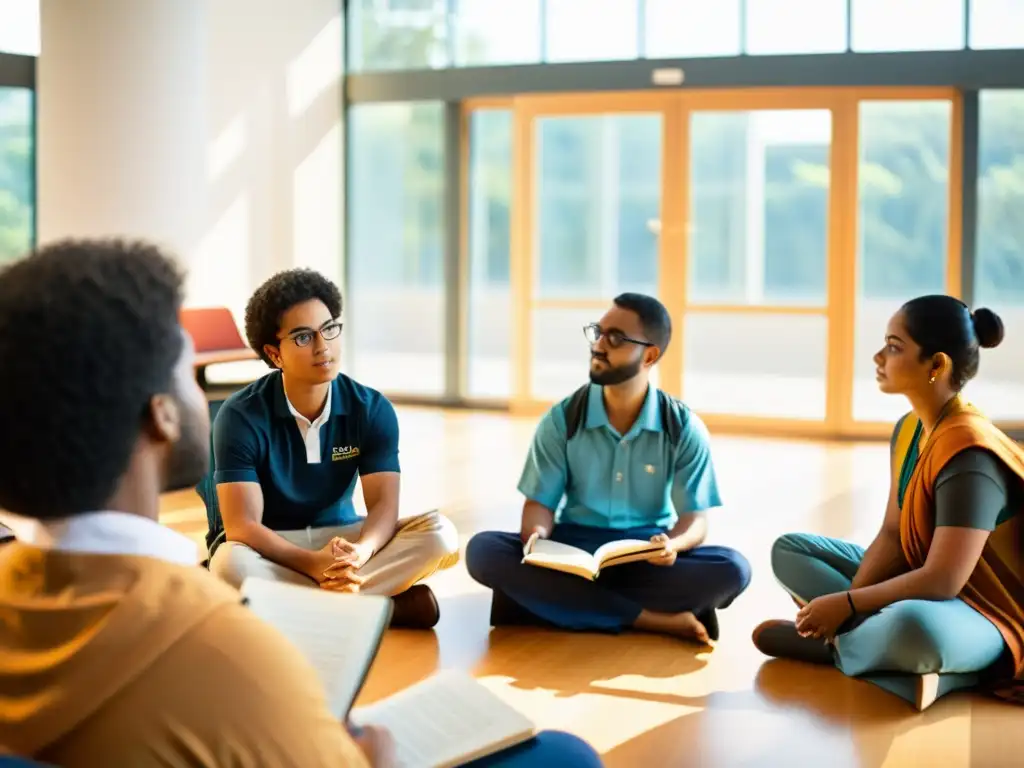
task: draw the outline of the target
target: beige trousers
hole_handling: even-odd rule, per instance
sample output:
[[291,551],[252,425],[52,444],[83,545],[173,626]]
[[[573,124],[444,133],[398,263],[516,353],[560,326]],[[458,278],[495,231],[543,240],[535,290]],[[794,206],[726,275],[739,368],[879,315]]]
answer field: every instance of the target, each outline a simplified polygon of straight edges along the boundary
[[[414,517],[399,520],[394,535],[357,573],[366,579],[359,589],[364,594],[395,596],[436,572],[453,566],[459,561],[459,543],[455,526],[446,518],[434,510]],[[249,576],[278,581],[314,586],[316,582],[304,575],[267,559],[243,543],[226,541],[217,548],[210,562],[210,571],[238,589]],[[276,532],[283,538],[294,545],[310,550],[322,549],[335,536],[354,542],[359,536],[363,523],[359,522],[347,526],[314,528]]]

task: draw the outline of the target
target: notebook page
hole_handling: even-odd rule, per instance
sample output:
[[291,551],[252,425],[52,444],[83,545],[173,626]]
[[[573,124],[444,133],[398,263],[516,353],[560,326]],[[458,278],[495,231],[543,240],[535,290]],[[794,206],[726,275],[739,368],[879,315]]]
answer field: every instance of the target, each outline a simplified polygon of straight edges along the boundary
[[575,566],[589,571],[594,569],[596,562],[594,557],[588,553],[570,545],[543,539],[535,541],[529,553],[524,556],[523,561],[527,563],[534,562],[560,562]]
[[491,753],[528,739],[534,735],[535,728],[532,722],[464,672],[444,671],[382,701],[353,711],[350,718],[357,725],[379,725],[387,728],[395,739],[398,765],[404,768],[448,768]]
[[243,583],[242,592],[252,612],[284,634],[299,650],[314,668],[325,690],[332,713],[341,720],[347,715],[364,681],[367,671],[375,656],[391,610],[389,598],[335,593],[317,588],[250,578]]
[[601,560],[612,560],[624,556],[639,553],[650,553],[664,549],[664,544],[653,544],[650,540],[630,539],[624,539],[606,543],[595,551],[595,557]]

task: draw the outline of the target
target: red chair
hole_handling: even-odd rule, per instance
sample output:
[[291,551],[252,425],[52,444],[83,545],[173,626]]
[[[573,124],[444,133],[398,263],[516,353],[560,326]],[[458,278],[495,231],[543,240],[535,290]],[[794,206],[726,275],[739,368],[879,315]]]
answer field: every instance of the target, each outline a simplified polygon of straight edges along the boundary
[[191,336],[196,352],[194,365],[198,382],[203,389],[207,389],[206,369],[210,365],[259,359],[258,355],[250,349],[242,338],[230,310],[225,307],[183,309],[180,318],[181,325]]

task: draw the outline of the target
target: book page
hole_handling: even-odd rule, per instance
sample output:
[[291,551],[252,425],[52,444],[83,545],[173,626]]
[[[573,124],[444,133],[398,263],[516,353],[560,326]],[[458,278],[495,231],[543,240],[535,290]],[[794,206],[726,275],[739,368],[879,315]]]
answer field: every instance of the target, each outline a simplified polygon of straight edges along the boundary
[[313,666],[325,690],[332,714],[342,720],[347,715],[365,679],[391,615],[390,598],[336,593],[318,588],[248,578],[242,585],[242,594],[254,614],[273,626],[292,642]]
[[[597,549],[594,557],[602,564],[630,555],[640,555],[661,551],[665,547],[660,544],[654,544],[648,540],[630,539],[610,542]],[[639,556],[631,559],[633,560],[645,559]]]
[[596,569],[597,562],[594,556],[581,549],[564,544],[544,539],[534,541],[530,550],[524,557],[523,562],[529,564],[548,566],[558,570],[567,570],[571,572],[593,575]]
[[532,722],[466,673],[457,671],[444,671],[384,700],[352,711],[350,718],[356,726],[374,725],[386,727],[395,739],[398,765],[404,768],[448,768],[491,754],[531,738],[536,732]]

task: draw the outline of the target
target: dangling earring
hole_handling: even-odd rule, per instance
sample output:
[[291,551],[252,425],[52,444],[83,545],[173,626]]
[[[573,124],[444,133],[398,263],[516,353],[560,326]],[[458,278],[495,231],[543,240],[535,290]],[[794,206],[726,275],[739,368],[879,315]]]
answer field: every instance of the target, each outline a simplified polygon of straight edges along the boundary
[[935,375],[932,375],[929,380],[929,384],[933,386],[936,380],[936,379]]

